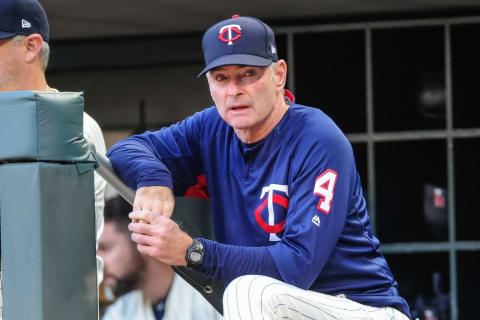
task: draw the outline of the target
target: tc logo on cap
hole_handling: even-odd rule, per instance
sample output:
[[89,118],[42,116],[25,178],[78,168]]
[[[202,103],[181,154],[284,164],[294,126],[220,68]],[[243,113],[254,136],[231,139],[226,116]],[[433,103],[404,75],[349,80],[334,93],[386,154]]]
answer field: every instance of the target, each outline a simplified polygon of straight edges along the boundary
[[[241,36],[242,34],[240,25],[235,24],[231,24],[225,26],[220,29],[218,38],[223,42],[228,43],[228,45],[233,45],[233,41],[234,41],[238,40]],[[233,36],[233,33],[235,33],[235,36]]]

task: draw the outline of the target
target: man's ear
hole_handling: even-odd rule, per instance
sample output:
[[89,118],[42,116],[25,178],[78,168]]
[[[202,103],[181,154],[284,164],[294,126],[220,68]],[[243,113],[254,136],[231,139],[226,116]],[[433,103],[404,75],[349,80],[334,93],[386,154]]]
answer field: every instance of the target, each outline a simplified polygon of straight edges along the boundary
[[25,58],[25,62],[28,63],[32,63],[36,61],[39,57],[41,49],[43,44],[43,40],[41,36],[38,34],[32,34],[30,35],[25,37],[24,42],[25,47],[26,49]]
[[287,68],[286,62],[282,59],[275,63],[275,75],[277,78],[277,89],[283,90],[286,84]]

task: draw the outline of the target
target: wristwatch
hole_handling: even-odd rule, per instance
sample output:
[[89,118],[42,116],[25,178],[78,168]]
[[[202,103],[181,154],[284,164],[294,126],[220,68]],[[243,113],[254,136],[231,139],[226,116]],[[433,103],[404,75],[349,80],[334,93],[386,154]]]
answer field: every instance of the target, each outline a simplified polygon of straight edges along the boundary
[[204,255],[204,248],[202,242],[195,238],[194,237],[192,245],[188,248],[186,254],[185,259],[187,263],[187,267],[193,269],[199,266],[203,263]]

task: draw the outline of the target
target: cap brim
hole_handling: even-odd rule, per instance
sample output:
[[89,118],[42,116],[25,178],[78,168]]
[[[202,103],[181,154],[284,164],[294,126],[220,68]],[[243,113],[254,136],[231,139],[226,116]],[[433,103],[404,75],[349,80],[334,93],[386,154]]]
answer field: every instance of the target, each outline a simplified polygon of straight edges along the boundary
[[201,76],[210,70],[219,67],[229,65],[241,65],[252,66],[265,67],[270,65],[273,61],[267,58],[257,56],[244,54],[232,54],[223,56],[222,56],[212,61],[199,73],[197,77]]
[[16,36],[16,34],[2,31],[0,31],[0,39],[4,39],[11,38],[15,36]]

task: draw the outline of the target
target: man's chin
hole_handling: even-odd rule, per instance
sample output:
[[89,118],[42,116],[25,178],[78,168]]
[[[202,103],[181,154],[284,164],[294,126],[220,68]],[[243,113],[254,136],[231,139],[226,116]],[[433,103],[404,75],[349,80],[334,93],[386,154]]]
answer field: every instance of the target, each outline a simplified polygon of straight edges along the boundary
[[137,288],[138,280],[139,279],[135,276],[132,277],[127,279],[117,279],[116,283],[112,288],[113,293],[115,297],[119,297]]
[[252,128],[252,120],[246,117],[237,117],[232,119],[231,120],[231,121],[227,123],[236,130],[240,130],[244,131],[248,130]]

